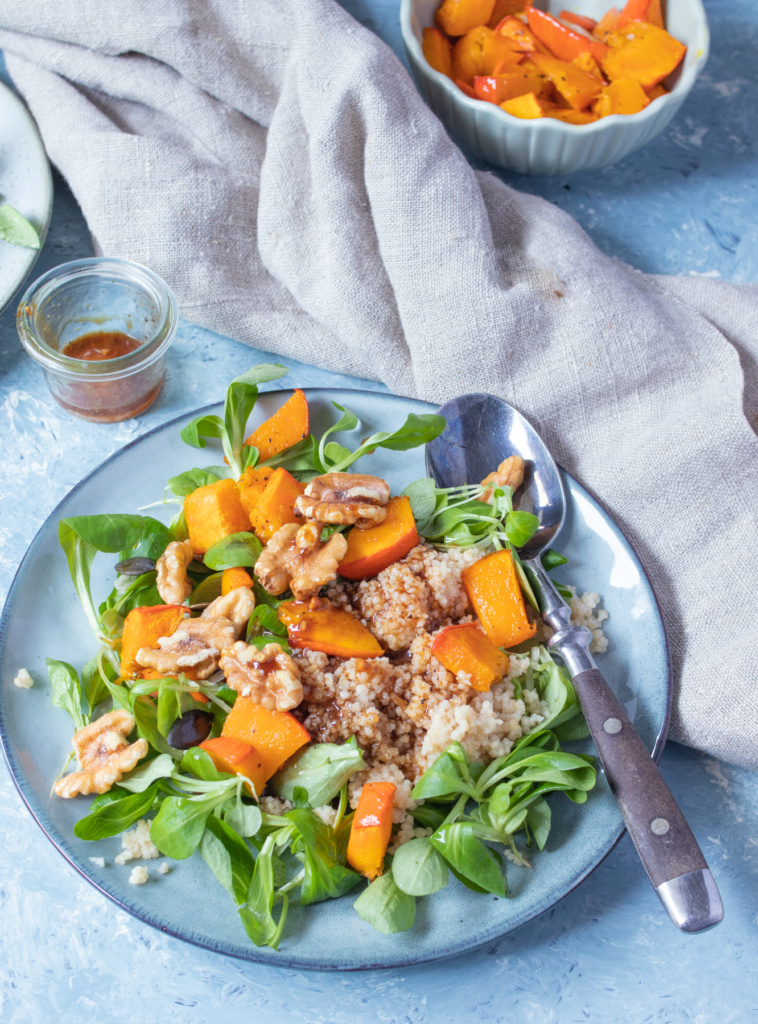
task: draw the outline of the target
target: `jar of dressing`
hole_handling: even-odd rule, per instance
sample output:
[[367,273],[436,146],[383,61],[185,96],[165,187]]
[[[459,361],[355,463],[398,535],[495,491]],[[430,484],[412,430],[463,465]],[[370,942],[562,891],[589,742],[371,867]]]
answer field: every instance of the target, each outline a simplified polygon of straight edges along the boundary
[[73,415],[99,422],[112,422],[136,416],[150,406],[159,393],[163,382],[165,354],[175,335],[177,322],[176,302],[171,290],[155,273],[140,265],[126,260],[93,257],[61,264],[35,281],[24,294],[17,311],[17,327],[24,349],[42,366],[50,392],[58,403]]

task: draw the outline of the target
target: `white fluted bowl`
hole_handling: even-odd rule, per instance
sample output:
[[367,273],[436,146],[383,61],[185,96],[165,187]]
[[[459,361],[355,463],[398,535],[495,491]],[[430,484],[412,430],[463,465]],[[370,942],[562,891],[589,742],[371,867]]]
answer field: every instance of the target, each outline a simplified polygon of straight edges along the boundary
[[[685,59],[668,84],[673,86],[670,93],[655,100],[645,110],[633,115],[611,115],[591,124],[579,126],[548,118],[525,120],[510,115],[495,104],[469,98],[448,78],[430,67],[424,58],[422,49],[423,29],[434,25],[434,14],[441,0],[401,0],[401,29],[406,50],[420,92],[454,139],[467,149],[498,166],[524,174],[539,175],[557,175],[610,165],[645,145],[664,130],[680,108],[708,57],[709,34],[706,16],[701,0],[668,0],[667,30],[687,47]],[[611,0],[544,0],[534,4],[556,15],[564,8],[599,19],[612,4]]]

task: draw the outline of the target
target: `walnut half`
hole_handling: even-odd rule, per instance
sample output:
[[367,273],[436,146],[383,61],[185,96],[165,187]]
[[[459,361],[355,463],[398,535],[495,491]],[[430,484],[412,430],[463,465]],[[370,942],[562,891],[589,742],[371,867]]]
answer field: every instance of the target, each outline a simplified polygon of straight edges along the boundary
[[142,737],[130,745],[126,738],[135,726],[135,719],[128,711],[120,709],[111,712],[86,726],[75,734],[72,741],[76,752],[81,770],[63,777],[55,783],[54,790],[59,797],[72,798],[79,794],[105,793],[128,772],[134,768],[138,761],[148,753],[148,744]]
[[325,544],[320,541],[322,526],[318,523],[309,522],[301,526],[297,524],[286,524],[276,532],[256,562],[255,572],[264,588],[271,594],[280,594],[289,588],[298,601],[317,594],[321,587],[337,578],[337,568],[347,549],[347,541],[341,533],[334,533]]
[[509,486],[514,492],[523,484],[525,465],[524,461],[519,455],[513,455],[502,461],[495,472],[490,473],[480,484],[484,489],[478,500],[489,504],[493,503],[494,488]]
[[297,497],[294,508],[296,516],[326,524],[337,525],[354,525],[361,530],[382,522],[386,517],[386,506],[390,498],[390,488],[384,479],[368,475],[335,472],[313,478],[306,487],[304,494]]
[[243,696],[251,699],[268,710],[287,711],[299,705],[303,698],[299,669],[291,657],[276,643],[267,644],[260,650],[239,640],[224,653],[218,665],[225,674],[229,687]]
[[251,588],[240,587],[214,600],[203,612],[199,618],[184,618],[173,635],[158,639],[158,649],[140,648],[135,659],[139,665],[155,669],[166,675],[172,675],[192,667],[198,680],[206,679],[216,671],[221,652],[231,645],[242,633],[255,606],[255,600]]
[[187,541],[176,541],[169,543],[164,552],[158,559],[156,564],[157,576],[157,589],[164,603],[177,605],[182,604],[192,594],[193,586],[187,575],[187,568],[193,557],[191,542]]

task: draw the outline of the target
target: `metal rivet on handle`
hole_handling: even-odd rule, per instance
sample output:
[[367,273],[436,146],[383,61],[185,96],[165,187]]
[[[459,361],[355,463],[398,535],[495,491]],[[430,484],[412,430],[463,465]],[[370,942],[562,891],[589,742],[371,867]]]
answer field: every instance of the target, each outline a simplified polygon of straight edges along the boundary
[[670,825],[668,821],[664,818],[656,818],[651,823],[650,827],[652,832],[657,835],[664,835],[669,831]]
[[622,728],[622,722],[616,718],[610,717],[603,724],[604,731],[610,734],[616,734],[620,732]]

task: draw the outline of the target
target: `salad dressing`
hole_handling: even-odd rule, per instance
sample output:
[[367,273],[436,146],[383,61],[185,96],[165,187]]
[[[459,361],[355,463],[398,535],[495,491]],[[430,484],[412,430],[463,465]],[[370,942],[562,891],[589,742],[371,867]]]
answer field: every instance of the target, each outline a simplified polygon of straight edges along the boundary
[[124,333],[117,331],[97,331],[83,335],[66,344],[61,353],[70,358],[95,361],[115,359],[134,351],[142,345],[140,341]]

